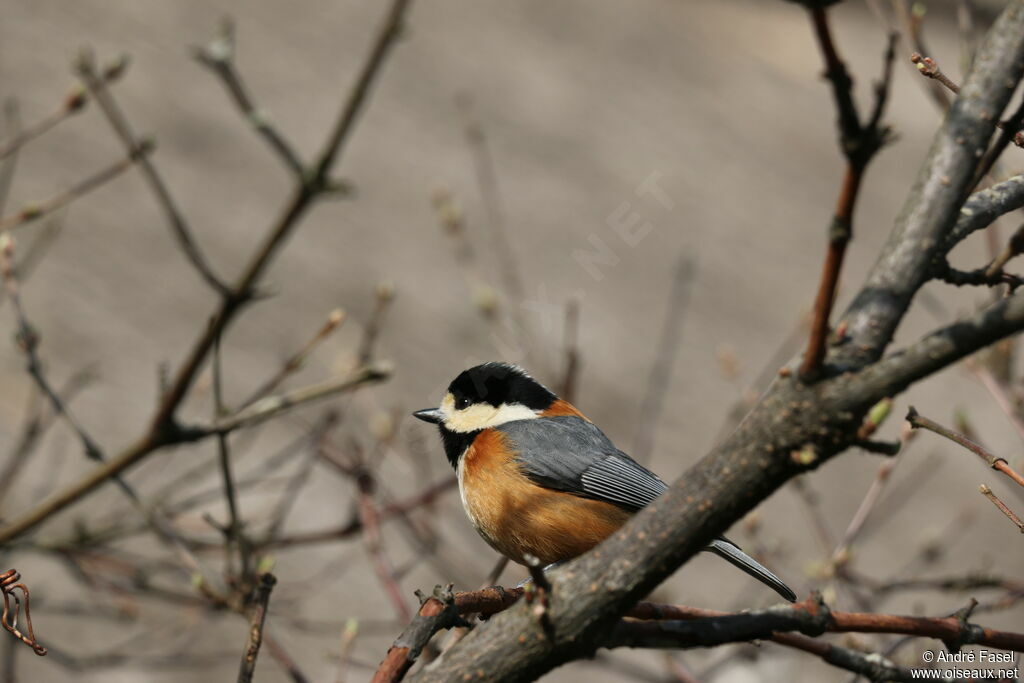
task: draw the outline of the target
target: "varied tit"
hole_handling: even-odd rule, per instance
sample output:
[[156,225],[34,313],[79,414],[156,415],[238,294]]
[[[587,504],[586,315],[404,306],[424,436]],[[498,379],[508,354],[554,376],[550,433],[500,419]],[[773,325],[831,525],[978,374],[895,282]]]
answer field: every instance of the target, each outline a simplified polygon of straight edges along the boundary
[[[488,363],[465,370],[450,384],[439,408],[416,411],[415,417],[438,425],[447,457],[457,473],[462,501],[467,515],[481,536],[496,550],[519,564],[530,554],[546,565],[556,564],[583,554],[621,527],[636,512],[645,507],[668,488],[661,479],[614,446],[607,436],[570,403],[561,399],[517,366],[501,363]],[[771,587],[788,601],[795,601],[796,595],[781,580],[723,536],[705,548]]]

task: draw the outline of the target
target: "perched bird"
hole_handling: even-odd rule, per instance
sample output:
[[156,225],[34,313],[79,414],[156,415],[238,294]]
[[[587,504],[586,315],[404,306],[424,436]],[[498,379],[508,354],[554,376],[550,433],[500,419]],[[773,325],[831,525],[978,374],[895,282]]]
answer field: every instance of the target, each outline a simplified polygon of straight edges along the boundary
[[[491,362],[465,370],[449,386],[440,407],[414,412],[416,418],[438,425],[447,458],[457,473],[463,506],[474,527],[494,549],[514,561],[525,564],[525,556],[532,555],[546,565],[561,563],[586,552],[621,527],[633,515],[669,488],[660,478],[616,448],[606,435],[570,403],[559,398],[517,366]],[[705,548],[771,587],[788,601],[795,601],[796,595],[781,580],[723,536]]]

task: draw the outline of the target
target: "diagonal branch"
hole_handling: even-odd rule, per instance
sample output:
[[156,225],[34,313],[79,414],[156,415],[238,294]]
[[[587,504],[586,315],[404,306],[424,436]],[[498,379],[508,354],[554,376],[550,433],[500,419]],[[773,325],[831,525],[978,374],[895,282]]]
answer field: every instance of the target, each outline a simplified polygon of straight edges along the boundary
[[249,123],[294,174],[301,179],[305,173],[305,166],[298,154],[272,123],[265,112],[259,109],[252,99],[234,63],[235,43],[235,34],[234,25],[230,18],[225,18],[218,36],[204,47],[194,49],[194,55],[197,61],[217,75],[240,111]]
[[[191,234],[191,230],[153,162],[144,155],[140,155],[139,165],[144,177],[149,184],[168,217],[174,234],[189,260],[208,284],[223,296],[228,296],[229,289],[213,272]],[[106,117],[130,156],[136,156],[144,143],[138,139],[107,87],[106,82],[98,71],[91,53],[83,50],[76,64],[76,70],[90,94]]]

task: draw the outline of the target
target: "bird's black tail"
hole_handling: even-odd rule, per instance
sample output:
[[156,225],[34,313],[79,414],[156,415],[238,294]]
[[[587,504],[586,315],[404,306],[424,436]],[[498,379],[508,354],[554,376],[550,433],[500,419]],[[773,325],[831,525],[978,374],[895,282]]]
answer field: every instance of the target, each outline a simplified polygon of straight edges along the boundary
[[735,544],[723,537],[719,537],[709,545],[706,549],[729,562],[746,573],[762,582],[773,589],[781,596],[791,602],[796,602],[796,595],[790,588],[769,570],[745,553]]

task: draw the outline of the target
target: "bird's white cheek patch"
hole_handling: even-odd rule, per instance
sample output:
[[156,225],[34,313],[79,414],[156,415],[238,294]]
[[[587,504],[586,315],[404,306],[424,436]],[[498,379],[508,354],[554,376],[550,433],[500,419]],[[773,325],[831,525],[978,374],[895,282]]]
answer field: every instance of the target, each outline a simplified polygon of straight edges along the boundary
[[[520,404],[504,404],[498,407],[485,404],[475,404],[461,410],[453,410],[448,413],[445,422],[445,427],[451,431],[461,433],[468,433],[500,425],[508,422],[534,418],[538,417],[538,412]],[[446,406],[443,402],[442,409]]]

